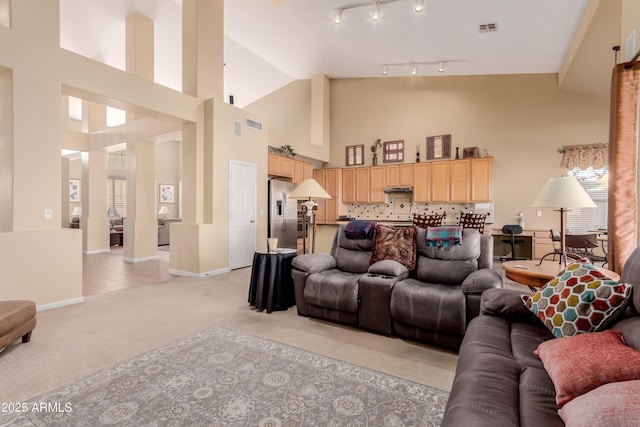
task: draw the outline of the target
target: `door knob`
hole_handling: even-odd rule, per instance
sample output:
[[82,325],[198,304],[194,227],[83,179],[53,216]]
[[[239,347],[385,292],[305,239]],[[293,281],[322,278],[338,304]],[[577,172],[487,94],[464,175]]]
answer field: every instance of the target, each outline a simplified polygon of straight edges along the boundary
[[251,224],[255,223],[255,221],[256,220],[252,219],[250,221]]

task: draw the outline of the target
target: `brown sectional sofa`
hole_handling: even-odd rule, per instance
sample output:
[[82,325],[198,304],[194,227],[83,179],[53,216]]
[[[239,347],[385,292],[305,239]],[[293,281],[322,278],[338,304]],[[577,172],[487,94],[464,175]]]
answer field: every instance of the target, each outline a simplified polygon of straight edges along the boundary
[[[521,299],[521,292],[507,289],[495,289],[483,293],[481,304],[481,314],[469,324],[460,349],[456,373],[442,425],[443,427],[456,426],[492,427],[496,426],[549,427],[565,425],[559,414],[555,387],[541,360],[534,352],[542,342],[556,339],[547,327],[525,307]],[[625,265],[620,282],[633,283],[631,304],[610,328],[621,332],[628,346],[640,351],[640,256],[640,249],[636,249]],[[633,426],[640,418],[640,403],[636,402],[635,410],[616,403],[617,411],[635,411],[628,414]],[[586,411],[580,413],[582,425],[595,426],[594,421],[585,421]],[[618,425],[605,415],[600,425]],[[596,375],[602,375],[602,363]],[[595,417],[603,417],[603,413],[597,413]],[[593,409],[598,412],[597,401]],[[596,355],[601,351],[595,348]],[[635,373],[640,379],[640,372]]]
[[341,225],[336,233],[330,254],[308,254],[297,256],[292,262],[292,270],[298,314],[334,321],[385,334],[394,334],[452,349],[458,349],[468,324],[480,312],[480,296],[485,289],[502,288],[502,277],[491,269],[493,258],[493,237],[482,235],[475,229],[463,229],[461,245],[444,248],[429,247],[425,241],[425,229],[418,229],[416,236],[416,267],[410,271],[402,264],[393,260],[382,260],[371,264],[376,235],[361,239],[350,239],[345,234],[346,225]]

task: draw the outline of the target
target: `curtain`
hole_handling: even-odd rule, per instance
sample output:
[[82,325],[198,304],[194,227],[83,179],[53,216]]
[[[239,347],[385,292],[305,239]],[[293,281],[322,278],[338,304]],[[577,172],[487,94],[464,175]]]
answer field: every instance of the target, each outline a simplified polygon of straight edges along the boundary
[[592,144],[590,145],[579,145],[565,146],[560,150],[563,154],[561,164],[561,166],[571,170],[576,167],[584,170],[591,166],[594,169],[600,169],[608,165],[609,155],[609,144]]
[[620,274],[627,259],[631,253],[638,245],[637,236],[638,215],[637,198],[637,158],[638,108],[640,77],[640,65],[637,61],[631,64],[619,64],[614,69],[612,79],[609,147],[608,252],[608,268]]

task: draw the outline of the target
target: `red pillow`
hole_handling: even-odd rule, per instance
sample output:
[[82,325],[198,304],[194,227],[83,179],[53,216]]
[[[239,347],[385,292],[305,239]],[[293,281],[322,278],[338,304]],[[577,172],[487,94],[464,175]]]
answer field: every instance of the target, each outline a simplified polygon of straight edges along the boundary
[[606,331],[581,334],[571,337],[551,339],[540,344],[534,353],[540,358],[555,387],[557,405],[561,407],[573,399],[599,387],[605,384],[623,381],[640,380],[640,352],[626,345],[620,331],[607,330]]
[[594,390],[576,398],[559,410],[559,414],[567,426],[576,427],[637,427],[640,419],[640,380],[611,383],[601,386]]
[[381,260],[394,260],[406,266],[408,270],[414,270],[416,262],[416,239],[417,229],[415,226],[407,227],[389,227],[377,224],[376,229],[376,233],[373,252],[371,257],[370,264],[374,263]]

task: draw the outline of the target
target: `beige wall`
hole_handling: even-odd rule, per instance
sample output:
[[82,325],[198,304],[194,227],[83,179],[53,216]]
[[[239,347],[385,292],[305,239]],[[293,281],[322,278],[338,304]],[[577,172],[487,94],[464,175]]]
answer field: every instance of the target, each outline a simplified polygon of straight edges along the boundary
[[[181,141],[164,141],[156,144],[155,149],[156,165],[155,169],[156,183],[155,195],[156,199],[156,215],[162,205],[167,206],[169,213],[165,218],[180,218],[179,202],[180,200],[180,190],[179,186],[181,179]],[[174,203],[161,203],[159,199],[159,184],[174,185]]]
[[640,3],[636,0],[622,0],[621,26],[620,43],[621,49],[620,54],[621,62],[624,62],[627,56],[626,43],[627,38],[634,29],[636,31],[635,38],[635,46],[636,52],[631,52],[632,57],[640,48]]
[[421,144],[424,154],[427,135],[452,134],[452,157],[456,147],[476,146],[487,149],[494,158],[493,190],[495,207],[494,223],[498,226],[515,222],[517,213],[523,210],[527,228],[549,228],[558,226],[557,213],[544,209],[542,217],[536,217],[531,203],[549,177],[563,174],[565,170],[559,167],[561,156],[557,151],[563,145],[607,142],[608,138],[609,99],[603,97],[582,95],[558,89],[556,75],[518,75],[453,77],[346,79],[331,80],[331,158],[328,166],[344,166],[345,146],[365,143],[366,164],[371,164],[370,146],[378,137],[384,141],[402,139],[406,142],[405,158],[409,163],[415,160],[416,144]]

